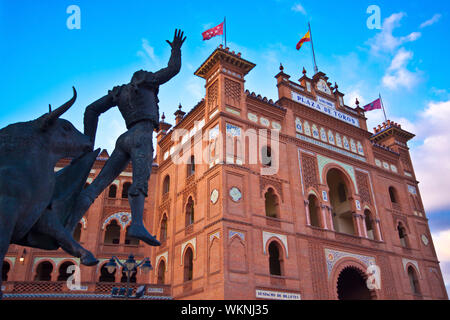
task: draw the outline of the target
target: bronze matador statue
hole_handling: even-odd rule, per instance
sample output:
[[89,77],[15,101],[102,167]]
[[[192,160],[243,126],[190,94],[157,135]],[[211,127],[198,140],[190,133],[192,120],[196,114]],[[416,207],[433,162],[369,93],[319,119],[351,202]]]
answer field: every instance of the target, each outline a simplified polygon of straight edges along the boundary
[[129,236],[139,239],[152,246],[159,246],[160,242],[146,230],[143,224],[143,214],[145,199],[148,194],[148,182],[151,172],[153,156],[153,130],[159,128],[158,93],[160,85],[170,80],[181,70],[181,47],[186,38],[180,30],[175,30],[173,42],[166,40],[171,47],[171,56],[167,67],[153,73],[141,70],[134,73],[130,83],[115,87],[104,96],[87,107],[84,116],[84,133],[94,141],[97,129],[99,115],[116,106],[118,107],[126,123],[128,131],[121,135],[118,139],[114,150],[96,179],[85,189],[81,193],[66,226],[69,232],[73,232],[76,226],[93,202],[106,187],[111,184],[126,167],[131,159],[133,169],[132,176],[132,184],[128,191],[128,197],[132,215],[132,219],[128,232]]

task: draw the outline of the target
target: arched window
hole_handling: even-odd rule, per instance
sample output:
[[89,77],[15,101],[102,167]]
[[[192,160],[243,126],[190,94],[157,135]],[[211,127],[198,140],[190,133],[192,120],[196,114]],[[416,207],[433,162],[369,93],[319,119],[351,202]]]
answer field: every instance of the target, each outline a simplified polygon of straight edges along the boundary
[[375,234],[373,226],[372,217],[372,215],[370,211],[366,209],[364,212],[365,218],[365,222],[367,233],[368,238],[372,240],[376,239],[375,238]]
[[108,197],[111,198],[116,198],[117,194],[117,186],[115,184],[111,184],[113,185],[110,185],[108,193]]
[[112,220],[108,225],[106,228],[105,232],[104,241],[105,244],[119,244],[120,240],[120,234],[121,228],[118,224],[116,220]]
[[53,266],[50,262],[46,261],[44,261],[39,264],[36,269],[36,275],[34,280],[37,281],[51,281],[51,274],[53,270]]
[[311,226],[317,227],[321,227],[320,222],[320,217],[319,204],[318,200],[316,196],[312,194],[310,194],[308,198],[309,205],[308,203],[308,205],[310,218],[310,222]]
[[73,236],[73,237],[75,241],[79,242],[81,238],[82,224],[80,223],[78,223],[74,231]]
[[2,281],[6,282],[8,279],[8,274],[10,270],[10,265],[7,261],[3,261],[2,268],[2,273],[1,277]]
[[189,177],[195,174],[195,158],[193,154],[190,158],[189,163],[187,165],[187,177]]
[[280,276],[282,275],[282,264],[281,253],[281,249],[276,241],[272,241],[269,245],[268,249],[269,253],[269,270],[271,275],[275,275]]
[[161,219],[160,236],[160,242],[165,242],[167,238],[167,217],[164,213],[162,220]]
[[407,270],[409,280],[412,293],[416,295],[420,295],[421,293],[420,289],[419,282],[416,272],[412,266],[409,266]]
[[[134,269],[130,274],[130,283],[135,283],[137,282],[136,275],[136,269]],[[127,283],[127,271],[122,270],[122,276],[120,282],[123,283]]]
[[128,198],[128,191],[131,185],[131,183],[130,182],[126,182],[123,184],[122,193],[122,198]]
[[189,246],[186,251],[184,257],[184,281],[191,281],[193,278],[193,252],[191,248]]
[[164,284],[165,282],[165,269],[166,269],[164,260],[161,260],[158,267],[157,278],[157,284]]
[[271,147],[267,146],[263,146],[261,149],[261,162],[262,164],[267,166],[271,166],[272,156],[272,154]]
[[352,184],[341,170],[332,167],[327,174],[327,184],[329,188],[329,199],[331,206],[334,231],[355,235],[356,231],[355,230],[352,203],[349,190],[352,190],[348,187]]
[[397,193],[394,187],[389,187],[389,193],[390,199],[392,203],[397,203]]
[[398,234],[402,247],[406,248],[408,247],[407,234],[406,230],[402,223],[400,222],[397,227]]
[[107,271],[106,262],[101,268],[99,280],[99,282],[115,282],[115,277],[116,269],[111,273],[109,273],[108,269]]
[[67,281],[67,280],[75,271],[74,269],[72,272],[68,273],[68,268],[73,265],[74,265],[74,263],[69,261],[65,261],[59,268],[59,272],[58,276],[57,281]]
[[192,198],[193,197],[189,197],[186,207],[185,219],[185,223],[186,227],[194,223],[194,202]]
[[170,186],[170,176],[168,175],[166,175],[163,182],[163,194],[167,194],[169,192]]
[[279,205],[278,198],[272,188],[269,188],[265,194],[265,210],[266,216],[271,217],[277,218],[279,215]]

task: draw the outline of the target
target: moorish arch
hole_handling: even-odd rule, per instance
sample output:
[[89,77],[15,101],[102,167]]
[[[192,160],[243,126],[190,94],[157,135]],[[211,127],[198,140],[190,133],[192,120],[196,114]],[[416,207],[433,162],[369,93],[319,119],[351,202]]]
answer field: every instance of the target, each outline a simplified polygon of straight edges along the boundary
[[347,171],[335,165],[327,165],[324,169],[325,179],[329,190],[328,195],[330,206],[331,206],[333,227],[335,231],[354,235],[358,235],[358,229],[354,214],[355,213],[354,202],[356,191],[352,178],[348,175]]
[[346,257],[335,266],[334,269],[329,278],[330,291],[332,294],[332,298],[339,300],[374,300],[378,299],[378,294],[376,289],[369,289],[367,285],[368,275],[366,272],[368,266],[362,262],[355,258],[350,257]]

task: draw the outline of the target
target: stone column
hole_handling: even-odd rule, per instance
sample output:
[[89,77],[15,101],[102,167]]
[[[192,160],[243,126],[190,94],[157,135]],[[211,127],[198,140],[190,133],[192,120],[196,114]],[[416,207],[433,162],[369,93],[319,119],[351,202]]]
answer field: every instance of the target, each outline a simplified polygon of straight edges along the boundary
[[354,227],[357,232],[357,235],[360,237],[362,237],[361,226],[360,227],[359,216],[361,215],[356,212],[353,212],[352,215],[353,217]]
[[381,241],[383,241],[381,233],[380,223],[380,219],[376,218],[375,220],[374,218],[375,224],[376,240]]
[[327,230],[328,230],[327,217],[327,210],[328,212],[327,206],[322,204],[321,206],[322,220],[323,228]]
[[329,226],[330,226],[329,228],[330,230],[335,231],[333,221],[333,215],[332,208],[330,206],[326,206],[327,208],[328,213],[327,217],[328,215]]
[[311,225],[310,220],[309,203],[309,201],[308,200],[304,200],[305,210],[306,219],[306,223],[309,227]]

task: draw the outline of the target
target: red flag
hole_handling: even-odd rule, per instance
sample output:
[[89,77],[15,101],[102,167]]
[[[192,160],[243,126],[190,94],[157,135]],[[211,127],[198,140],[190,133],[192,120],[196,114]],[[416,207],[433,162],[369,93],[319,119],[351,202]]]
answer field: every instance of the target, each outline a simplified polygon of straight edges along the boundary
[[370,111],[378,109],[382,109],[381,102],[380,98],[377,99],[371,103],[363,107],[364,111]]
[[224,22],[222,22],[222,23],[213,28],[209,29],[202,33],[203,39],[203,40],[207,40],[211,39],[211,38],[219,35],[223,35],[223,30]]

